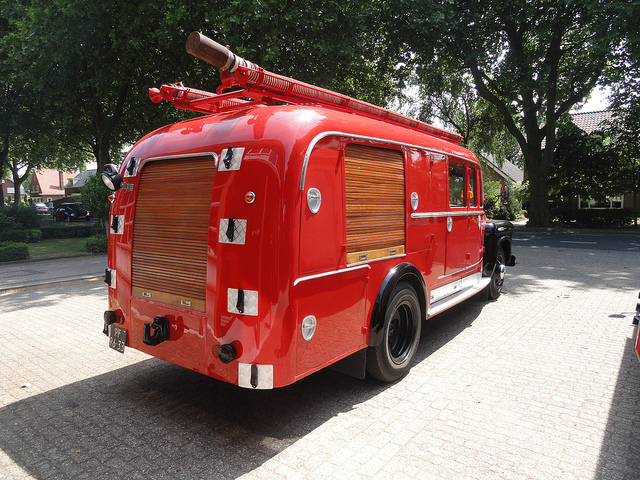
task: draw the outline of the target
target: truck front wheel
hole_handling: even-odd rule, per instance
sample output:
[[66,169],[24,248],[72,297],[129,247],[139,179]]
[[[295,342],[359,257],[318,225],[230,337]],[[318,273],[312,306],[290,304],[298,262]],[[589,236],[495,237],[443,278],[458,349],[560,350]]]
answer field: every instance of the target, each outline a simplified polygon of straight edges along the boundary
[[500,296],[504,282],[504,273],[506,258],[502,247],[498,247],[496,258],[496,262],[490,282],[487,288],[487,296],[489,300],[497,299]]
[[405,375],[409,370],[416,352],[421,332],[421,318],[419,302],[414,289],[406,283],[401,283],[395,287],[385,314],[383,338],[379,345],[369,347],[367,358],[367,370],[370,375],[385,382],[391,382]]

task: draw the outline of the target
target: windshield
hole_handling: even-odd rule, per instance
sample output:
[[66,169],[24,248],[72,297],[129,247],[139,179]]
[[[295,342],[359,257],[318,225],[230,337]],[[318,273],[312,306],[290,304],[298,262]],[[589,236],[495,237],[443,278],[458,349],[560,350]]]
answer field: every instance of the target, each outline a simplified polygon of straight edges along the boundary
[[75,204],[70,204],[65,207],[69,210],[76,212],[82,212],[86,211],[81,205]]

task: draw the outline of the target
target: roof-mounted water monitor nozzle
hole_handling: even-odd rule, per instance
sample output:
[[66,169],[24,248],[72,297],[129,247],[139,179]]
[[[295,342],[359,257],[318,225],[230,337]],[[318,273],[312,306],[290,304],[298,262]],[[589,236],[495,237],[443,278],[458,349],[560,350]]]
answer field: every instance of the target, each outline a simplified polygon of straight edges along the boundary
[[238,65],[249,68],[256,69],[260,67],[242,58],[237,56],[227,48],[198,32],[192,32],[187,40],[186,49],[188,53],[224,71],[232,73],[236,71]]

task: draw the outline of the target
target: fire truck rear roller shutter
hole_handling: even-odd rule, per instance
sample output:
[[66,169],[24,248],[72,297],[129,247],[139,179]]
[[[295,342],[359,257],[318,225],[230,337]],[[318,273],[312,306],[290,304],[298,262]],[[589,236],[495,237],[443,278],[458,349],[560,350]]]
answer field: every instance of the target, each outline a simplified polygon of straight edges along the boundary
[[215,162],[210,158],[182,158],[156,161],[145,164],[141,172],[137,198],[133,235],[132,270],[132,284],[134,295],[141,296],[141,292],[152,292],[152,300],[203,311],[206,292],[206,270],[208,230],[212,188],[215,175]]
[[367,260],[404,253],[405,235],[404,160],[402,154],[396,150],[349,144],[345,150],[346,219],[347,231],[347,263],[353,263],[359,261],[365,253]]

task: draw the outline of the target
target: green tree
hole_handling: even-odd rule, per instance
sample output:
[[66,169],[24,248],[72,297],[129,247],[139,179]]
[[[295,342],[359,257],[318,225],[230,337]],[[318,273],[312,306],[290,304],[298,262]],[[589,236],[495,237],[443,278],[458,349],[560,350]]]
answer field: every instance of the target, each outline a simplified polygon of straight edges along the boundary
[[602,202],[606,197],[620,196],[632,190],[632,183],[631,166],[622,154],[617,144],[612,142],[603,131],[587,134],[572,123],[570,118],[565,118],[560,123],[554,161],[549,173],[549,183],[552,196],[558,201],[568,202],[570,198],[577,195],[587,199],[592,198]]
[[9,142],[11,148],[7,163],[13,179],[15,191],[19,192],[21,187],[31,176],[34,168],[53,168],[64,171],[80,169],[85,165],[86,158],[75,151],[67,150],[59,143],[49,138],[44,133],[37,131],[28,136],[24,134],[12,136]]
[[620,173],[632,179],[630,190],[623,193],[634,194],[633,206],[636,211],[633,222],[637,225],[638,210],[639,206],[638,199],[640,191],[640,17],[637,13],[637,1],[628,3],[626,11],[621,12],[626,21],[621,27],[625,34],[624,44],[620,50],[623,54],[618,57],[618,68],[610,70],[613,91],[611,96],[612,102],[613,117],[606,128],[606,133],[618,146],[622,155],[633,170],[632,175],[629,171]]
[[536,226],[547,226],[550,221],[548,202],[548,172],[553,162],[558,119],[574,105],[584,99],[598,83],[604,81],[604,72],[613,65],[613,52],[619,49],[625,33],[616,27],[625,20],[618,15],[621,11],[638,16],[638,1],[633,8],[623,1],[603,1],[499,0],[441,2],[418,0],[404,0],[396,3],[393,26],[422,64],[443,72],[467,72],[472,76],[478,95],[494,105],[511,135],[516,139],[524,157],[525,167],[530,183],[530,224]]
[[518,164],[520,160],[519,148],[516,141],[508,132],[497,109],[493,105],[477,95],[470,76],[460,73],[447,75],[443,72],[435,72],[428,69],[419,71],[413,82],[419,84],[420,96],[419,105],[413,114],[427,123],[432,122],[434,118],[446,128],[462,136],[462,145],[474,151],[478,157],[501,167],[506,159]]
[[24,6],[19,18],[14,21],[14,33],[4,41],[11,45],[16,69],[28,75],[30,92],[38,102],[38,111],[47,121],[41,122],[39,130],[50,138],[52,143],[62,143],[70,150],[84,152],[85,157],[94,156],[100,168],[111,161],[111,155],[136,138],[147,123],[142,98],[145,72],[155,70],[146,63],[136,61],[143,56],[139,39],[141,33],[136,36],[135,31],[148,18],[135,10],[139,3],[108,1],[104,2],[44,0],[33,0]]
[[89,210],[92,216],[100,220],[101,225],[105,226],[108,222],[110,210],[110,203],[108,198],[111,193],[105,186],[102,181],[99,174],[89,176],[80,191],[81,201],[84,206]]
[[236,0],[224,3],[219,12],[218,23],[210,22],[202,32],[224,44],[230,45],[233,51],[266,69],[376,104],[385,105],[391,100],[400,86],[406,72],[401,66],[403,47],[401,40],[386,28],[385,17],[388,13],[383,0],[357,0],[346,2],[339,0]]
[[189,115],[168,105],[155,106],[148,99],[147,88],[181,79],[188,86],[213,90],[219,83],[217,70],[186,54],[184,46],[190,31],[199,30],[266,68],[378,103],[384,103],[394,92],[399,44],[392,48],[392,40],[386,36],[379,18],[372,16],[371,1],[342,2],[335,0],[256,0],[248,1],[208,0],[152,2],[148,0],[136,2],[73,0],[33,0],[13,3],[8,34],[5,30],[2,42],[11,52],[11,59],[6,65],[14,75],[22,75],[28,82],[13,82],[13,86],[24,85],[46,119],[39,130],[73,150],[80,150],[96,159],[99,170],[144,133]]
[[0,173],[11,172],[17,193],[25,180],[29,178],[33,168],[56,168],[66,170],[84,165],[86,159],[80,151],[69,147],[54,135],[54,126],[60,122],[54,110],[48,110],[46,98],[39,96],[38,89],[40,73],[33,64],[23,61],[19,38],[19,23],[25,10],[24,4],[20,2],[3,2],[0,6],[0,111],[4,112],[0,126]]
[[635,211],[634,224],[637,225],[638,211],[639,207],[638,198],[640,194],[640,100],[636,92],[628,98],[626,105],[621,105],[620,96],[616,103],[618,108],[614,110],[612,119],[605,129],[605,133],[615,142],[625,168],[619,172],[621,183],[620,194],[633,194],[633,207]]

